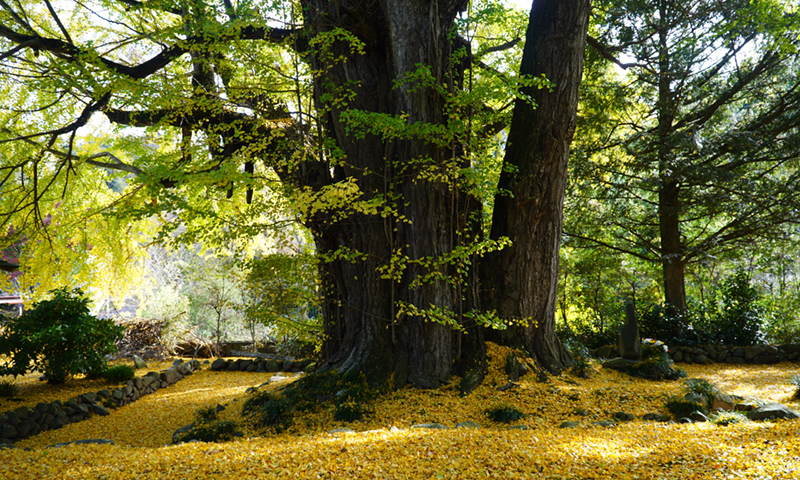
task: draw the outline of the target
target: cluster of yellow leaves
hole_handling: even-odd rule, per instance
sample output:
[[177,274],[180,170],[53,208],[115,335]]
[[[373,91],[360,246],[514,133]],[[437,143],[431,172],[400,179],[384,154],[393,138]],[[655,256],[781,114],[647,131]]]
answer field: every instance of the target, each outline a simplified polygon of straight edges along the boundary
[[[247,438],[227,443],[194,443],[167,447],[174,430],[191,422],[196,409],[220,403],[229,405],[222,416],[236,420],[247,387],[265,383],[271,374],[200,371],[169,387],[119,409],[107,417],[97,417],[17,443],[32,450],[0,450],[0,479],[126,479],[265,478],[452,478],[649,479],[800,478],[800,444],[797,421],[746,423],[720,427],[709,424],[662,424],[638,420],[607,429],[590,423],[607,419],[616,411],[632,413],[662,412],[666,398],[682,392],[682,382],[648,382],[596,367],[591,379],[583,380],[566,374],[539,384],[532,374],[522,378],[518,387],[501,392],[496,388],[507,383],[502,366],[509,349],[490,344],[491,369],[484,384],[467,397],[461,398],[454,386],[426,392],[410,388],[388,393],[372,404],[372,413],[365,421],[348,424],[333,421],[330,408],[296,417],[294,426],[282,435]],[[729,393],[780,402],[798,408],[787,378],[800,368],[788,363],[770,366],[684,365],[690,377],[707,378]],[[528,430],[507,430],[507,425],[490,422],[483,410],[500,403],[515,406],[529,415],[518,423]],[[417,423],[438,422],[451,427],[462,421],[478,421],[483,429],[428,430],[409,427]],[[76,445],[55,449],[43,449],[53,443],[88,438],[114,439],[116,445]],[[582,422],[578,428],[560,429],[556,426],[567,419]],[[337,427],[351,427],[356,433],[327,433]],[[575,414],[577,408],[589,411],[588,417]]]

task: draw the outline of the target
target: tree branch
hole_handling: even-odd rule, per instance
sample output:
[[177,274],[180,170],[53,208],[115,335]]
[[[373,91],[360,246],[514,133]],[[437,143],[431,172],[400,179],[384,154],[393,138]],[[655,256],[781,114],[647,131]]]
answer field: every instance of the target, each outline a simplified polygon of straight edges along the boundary
[[[140,79],[145,78],[160,70],[177,58],[190,51],[191,45],[209,43],[212,39],[203,37],[191,37],[181,44],[171,46],[145,62],[135,66],[129,66],[102,57],[98,60],[106,67],[118,73],[134,79]],[[22,47],[45,51],[66,56],[72,61],[76,61],[79,56],[85,55],[90,52],[58,39],[45,38],[38,35],[28,35],[17,32],[0,24],[0,36],[18,44],[14,54]],[[248,26],[229,34],[223,34],[214,38],[213,41],[221,41],[237,39],[248,40],[266,40],[278,43],[284,41],[297,33],[299,29],[280,29]],[[10,55],[6,53],[3,57]]]
[[623,63],[613,55],[607,47],[603,45],[596,39],[590,35],[587,35],[587,43],[591,46],[603,57],[615,64],[621,68],[626,70],[633,67],[640,67],[652,73],[654,73],[648,65],[636,63]]
[[74,122],[62,128],[48,131],[15,137],[10,139],[0,140],[0,144],[6,143],[14,141],[25,140],[47,135],[57,136],[74,131],[81,127],[86,125],[91,116],[96,112],[106,106],[111,97],[111,93],[107,93],[97,101],[88,105]]

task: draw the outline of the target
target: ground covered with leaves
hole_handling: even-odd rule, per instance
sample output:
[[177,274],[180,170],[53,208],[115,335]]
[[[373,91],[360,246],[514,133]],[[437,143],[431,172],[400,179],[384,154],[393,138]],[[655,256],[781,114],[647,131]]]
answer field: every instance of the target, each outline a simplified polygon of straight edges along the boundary
[[[104,417],[99,416],[18,442],[19,449],[0,450],[0,479],[134,479],[321,478],[454,478],[651,479],[800,478],[800,421],[747,422],[724,426],[707,423],[686,424],[646,422],[638,418],[649,412],[668,413],[663,406],[670,397],[683,394],[683,382],[651,382],[595,366],[589,380],[565,374],[541,384],[532,373],[522,378],[518,387],[500,391],[496,389],[508,383],[503,367],[507,349],[491,345],[492,368],[484,384],[467,397],[460,397],[455,385],[434,391],[405,389],[384,394],[370,404],[365,419],[350,423],[333,420],[333,405],[296,416],[293,425],[278,435],[245,427],[245,436],[226,443],[189,443],[170,446],[173,431],[193,421],[197,410],[218,404],[227,405],[220,418],[237,421],[249,387],[267,383],[272,373],[212,372],[207,367],[169,387],[123,407]],[[734,365],[682,366],[690,377],[707,379],[726,393],[800,407],[788,378],[800,372],[799,365],[789,363],[766,366]],[[65,398],[102,387],[82,379],[56,388],[26,378],[20,381],[23,404]],[[510,424],[491,421],[485,411],[494,406],[513,407],[525,413],[525,417]],[[58,448],[45,448],[56,443],[84,439],[112,439],[116,445],[74,445]],[[603,428],[592,422],[611,419],[615,412],[633,413],[637,420]],[[436,422],[451,429],[420,429],[412,425]],[[454,428],[458,422],[476,421],[482,428]],[[289,378],[261,388],[277,390],[293,380]],[[3,400],[0,410],[7,410],[21,403]],[[576,428],[557,428],[567,420],[580,422]],[[354,433],[329,433],[344,426]],[[150,365],[158,370],[168,365]]]

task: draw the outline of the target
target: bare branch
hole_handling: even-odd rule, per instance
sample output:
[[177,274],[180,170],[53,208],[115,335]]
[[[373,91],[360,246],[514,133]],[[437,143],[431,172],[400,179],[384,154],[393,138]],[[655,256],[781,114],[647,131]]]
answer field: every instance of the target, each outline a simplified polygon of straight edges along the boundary
[[65,38],[69,44],[74,44],[68,32],[61,21],[56,12],[52,6],[50,0],[45,0],[45,3],[51,15],[55,21]]
[[634,63],[623,63],[613,55],[607,47],[603,45],[596,39],[589,34],[587,37],[587,43],[593,47],[603,57],[615,64],[621,68],[627,70],[628,68],[637,67],[642,68],[652,73],[652,69],[648,66],[644,64]]
[[72,132],[85,125],[93,114],[106,106],[111,97],[111,93],[107,93],[97,101],[87,106],[76,120],[70,124],[64,127],[58,129],[21,136],[4,140],[0,140],[0,144],[22,140],[26,140],[47,135],[51,135],[56,137],[63,134]]
[[478,54],[478,57],[481,57],[489,53],[507,50],[517,45],[521,40],[519,37],[500,45],[488,48]]
[[[88,164],[103,168],[127,172],[139,176],[143,175],[144,171],[134,165],[126,164],[112,153],[110,152],[102,152],[97,154],[92,155],[84,160]],[[96,160],[98,158],[109,158],[113,160],[113,163],[103,162]]]

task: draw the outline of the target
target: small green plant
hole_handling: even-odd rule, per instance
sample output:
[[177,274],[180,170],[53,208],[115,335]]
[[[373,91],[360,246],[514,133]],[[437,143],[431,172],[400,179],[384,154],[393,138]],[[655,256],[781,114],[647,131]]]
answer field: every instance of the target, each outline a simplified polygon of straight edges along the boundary
[[678,419],[688,416],[696,411],[706,414],[708,413],[706,405],[689,399],[683,398],[673,397],[666,403],[666,407],[675,418]]
[[711,401],[717,395],[721,393],[720,389],[714,384],[704,379],[698,378],[689,378],[685,380],[685,385],[688,392],[686,393],[694,393],[702,395]]
[[52,299],[36,303],[31,310],[7,323],[0,334],[0,352],[11,359],[0,367],[0,375],[22,375],[33,370],[41,371],[50,383],[62,383],[68,378],[80,373],[89,374],[105,371],[106,367],[105,355],[115,352],[115,342],[122,337],[124,328],[107,319],[100,319],[89,314],[88,300],[79,289],[69,290],[63,288],[50,292]]
[[790,382],[796,389],[793,398],[798,399],[800,399],[800,374],[796,374],[790,378]]
[[220,420],[218,417],[218,411],[216,406],[209,406],[204,408],[198,409],[195,413],[195,421],[189,430],[179,435],[178,442],[187,442],[192,440],[196,440],[206,442],[221,442],[230,440],[237,436],[238,422],[227,420]]
[[582,356],[575,356],[573,364],[570,367],[570,373],[580,378],[588,379],[590,375],[593,370],[591,363],[588,357]]
[[651,357],[644,360],[637,364],[632,365],[626,369],[626,373],[632,376],[656,381],[665,380],[675,380],[686,377],[686,374],[682,369],[674,368],[672,360],[668,357],[666,353],[662,353],[663,356]]
[[242,409],[242,415],[260,427],[270,428],[278,434],[292,426],[293,420],[292,405],[283,397],[269,392],[259,391],[255,391],[245,402]]
[[218,420],[218,410],[216,406],[209,406],[196,410],[195,416],[198,422],[210,422]]
[[744,423],[750,421],[745,414],[740,412],[728,411],[721,411],[723,412],[715,413],[711,414],[709,421],[713,424],[720,426],[727,426],[733,424]]
[[238,426],[238,422],[227,420],[218,420],[209,422],[196,422],[190,430],[179,437],[179,442],[187,442],[192,440],[196,440],[204,442],[220,442],[232,440],[236,435]]
[[134,378],[135,374],[135,370],[131,367],[127,365],[117,365],[109,368],[102,372],[102,378],[105,378],[108,382],[116,384],[123,383]]
[[6,398],[15,397],[19,392],[19,387],[12,381],[4,380],[0,382],[0,397]]
[[337,405],[334,412],[334,419],[340,421],[351,422],[361,420],[368,412],[367,408],[361,402],[344,402]]
[[526,414],[513,406],[500,404],[502,405],[496,405],[489,408],[485,411],[488,417],[493,421],[500,423],[510,423],[525,418]]

